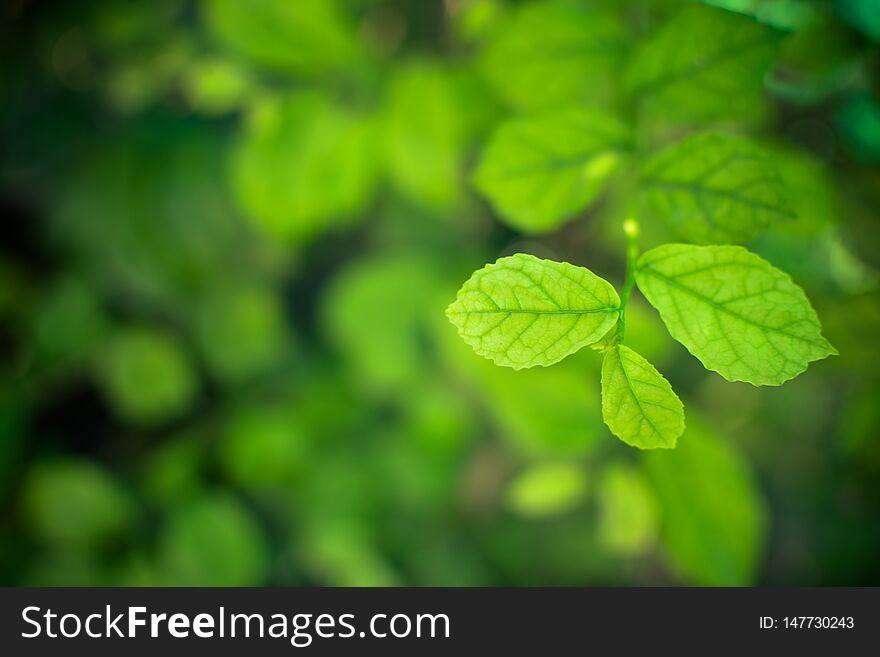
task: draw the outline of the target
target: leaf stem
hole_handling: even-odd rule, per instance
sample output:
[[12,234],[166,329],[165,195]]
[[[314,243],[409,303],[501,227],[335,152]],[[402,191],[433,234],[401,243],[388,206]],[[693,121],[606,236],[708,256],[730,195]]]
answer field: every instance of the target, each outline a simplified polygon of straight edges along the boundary
[[617,343],[622,343],[624,338],[625,328],[625,311],[627,303],[635,282],[635,274],[636,264],[639,254],[638,239],[640,230],[638,222],[634,218],[629,218],[623,222],[623,229],[627,239],[626,266],[626,270],[625,279],[620,298],[621,300],[618,323],[617,338]]

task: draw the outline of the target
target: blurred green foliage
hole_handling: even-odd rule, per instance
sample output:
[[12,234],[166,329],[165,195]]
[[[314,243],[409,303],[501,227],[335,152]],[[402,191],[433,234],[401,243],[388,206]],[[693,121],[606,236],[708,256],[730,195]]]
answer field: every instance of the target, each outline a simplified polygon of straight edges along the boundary
[[[2,584],[373,585],[880,584],[880,353],[878,33],[876,1],[868,0],[652,0],[648,2],[605,0],[204,0],[25,2],[4,6],[0,43],[0,205],[7,228],[0,250],[0,576]],[[674,450],[646,455],[613,439],[601,420],[597,355],[582,352],[552,367],[510,372],[472,354],[442,314],[462,280],[485,263],[517,251],[588,266],[619,286],[632,179],[608,157],[574,162],[571,196],[532,180],[492,185],[518,213],[550,207],[544,224],[512,223],[478,196],[474,178],[497,126],[511,118],[526,125],[566,112],[639,126],[629,145],[637,169],[647,154],[703,129],[731,131],[757,140],[778,166],[796,218],[749,242],[749,247],[792,275],[807,292],[841,357],[823,361],[783,388],[760,390],[721,381],[665,335],[656,313],[635,294],[627,312],[627,343],[662,369],[688,407],[687,428]],[[647,214],[641,219],[645,249],[674,240],[668,225]],[[576,129],[566,148],[590,136]]]

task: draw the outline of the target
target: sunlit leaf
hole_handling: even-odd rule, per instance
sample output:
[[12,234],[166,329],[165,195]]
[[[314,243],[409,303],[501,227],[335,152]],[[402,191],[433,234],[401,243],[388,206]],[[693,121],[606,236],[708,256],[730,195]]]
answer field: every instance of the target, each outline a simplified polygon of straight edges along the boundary
[[671,244],[658,247],[643,254],[638,261],[636,278],[639,289],[659,312],[671,335],[680,342],[709,369],[732,381],[744,381],[757,385],[779,385],[803,372],[809,363],[837,352],[822,336],[819,321],[804,292],[789,276],[758,256],[741,247],[731,246],[696,246]]
[[497,364],[517,369],[552,364],[601,338],[617,320],[620,300],[615,290],[608,282],[582,267],[540,259],[526,253],[502,258],[474,273],[459,291],[456,299],[446,310],[447,316],[459,331],[459,335],[480,355],[492,360]]
[[613,433],[627,444],[644,449],[672,448],[684,430],[684,416],[683,405],[665,378],[644,358],[625,345],[618,345],[606,351],[602,367],[602,400],[603,418]]
[[535,116],[513,119],[501,124],[491,137],[482,154],[474,179],[475,186],[489,198],[499,215],[514,227],[525,232],[536,233],[552,231],[590,205],[603,189],[605,183],[622,163],[630,142],[630,135],[627,127],[612,115],[595,110],[569,108]]
[[702,585],[746,585],[754,583],[758,564],[764,545],[767,522],[767,514],[762,496],[741,456],[728,443],[699,426],[690,426],[675,450],[648,452],[644,458],[647,472],[656,491],[662,512],[662,540],[669,558],[687,582]]
[[625,33],[619,21],[610,11],[586,10],[573,2],[556,2],[523,4],[489,39],[480,66],[500,97],[516,108],[526,110],[548,109],[575,102],[595,103],[609,97],[611,84],[625,47]]
[[794,214],[787,203],[782,181],[770,157],[748,140],[740,137],[716,133],[697,134],[663,151],[642,166],[640,186],[655,213],[665,219],[680,237],[694,243],[735,243],[748,241],[778,222],[793,219]]

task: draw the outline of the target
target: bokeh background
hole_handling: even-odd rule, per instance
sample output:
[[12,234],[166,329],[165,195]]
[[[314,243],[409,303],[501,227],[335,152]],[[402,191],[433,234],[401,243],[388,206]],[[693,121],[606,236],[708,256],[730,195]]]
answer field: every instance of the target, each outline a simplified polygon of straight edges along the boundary
[[[14,0],[3,3],[0,33],[0,213],[0,583],[38,585],[444,585],[880,584],[880,105],[878,99],[880,4],[874,0],[720,0],[704,3],[706,12],[738,13],[779,30],[779,46],[757,80],[755,97],[728,98],[732,113],[646,119],[645,143],[657,146],[708,125],[752,134],[776,155],[800,219],[750,245],[805,287],[839,356],[812,365],[805,374],[779,388],[755,388],[708,373],[666,334],[654,311],[635,293],[628,316],[628,341],[662,370],[685,401],[689,427],[675,451],[641,453],[616,440],[600,421],[598,355],[588,349],[551,368],[512,372],[473,355],[442,314],[472,270],[516,250],[583,264],[619,285],[623,276],[622,194],[611,195],[553,234],[527,237],[509,228],[473,190],[471,171],[488,134],[503,119],[565,101],[631,110],[615,85],[628,56],[688,2],[658,0],[568,2],[609,17],[622,28],[603,68],[583,69],[554,43],[594,24],[558,20],[561,3],[490,0],[156,0],[152,2]],[[645,216],[646,247],[672,238]],[[713,89],[694,89],[688,109],[712,101]]]

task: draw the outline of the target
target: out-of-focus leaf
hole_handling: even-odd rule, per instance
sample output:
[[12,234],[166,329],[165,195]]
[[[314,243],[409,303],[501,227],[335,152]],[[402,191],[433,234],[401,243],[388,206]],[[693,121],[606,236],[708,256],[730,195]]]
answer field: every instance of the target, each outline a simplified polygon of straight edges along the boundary
[[788,204],[782,180],[769,155],[745,138],[718,133],[704,133],[692,136],[664,150],[647,161],[642,167],[640,187],[653,211],[667,221],[676,233],[685,240],[699,244],[747,242],[774,224],[795,218]]
[[135,507],[127,492],[113,476],[92,462],[70,458],[38,462],[28,471],[21,495],[21,509],[25,519],[36,537],[43,542],[71,548],[96,548],[121,537],[131,528],[134,518]]
[[703,0],[706,4],[751,16],[761,22],[783,30],[798,30],[807,26],[815,19],[816,11],[815,5],[808,0]]
[[837,14],[849,24],[855,27],[869,37],[876,41],[880,41],[880,2],[876,0],[835,0],[834,5]]
[[840,193],[835,187],[828,165],[807,153],[787,148],[775,147],[770,151],[776,167],[779,172],[786,190],[786,196],[798,218],[794,221],[781,222],[752,241],[748,247],[810,289],[817,290],[834,286],[834,278],[830,271],[829,252],[833,243],[841,238],[839,225],[842,215]]
[[229,59],[217,58],[204,58],[195,61],[185,70],[181,84],[188,103],[195,111],[208,115],[218,115],[239,109],[254,90],[255,84],[244,67]]
[[308,448],[307,439],[297,422],[295,413],[289,407],[253,405],[244,407],[233,414],[226,424],[222,441],[219,447],[219,455],[221,466],[229,478],[237,484],[250,490],[257,490],[290,482],[304,468]]
[[303,548],[305,562],[319,584],[333,586],[399,586],[400,578],[376,550],[365,531],[353,523],[328,519],[311,526],[305,534],[306,542]]
[[237,0],[201,0],[202,16],[209,31],[220,43],[231,51],[269,69],[300,74],[317,74],[355,60],[358,50],[353,26],[337,0],[251,0],[243,4]]
[[850,100],[837,114],[837,124],[844,145],[851,154],[860,161],[872,163],[880,162],[880,104],[873,96],[859,96]]
[[603,433],[597,379],[599,372],[595,354],[576,354],[550,368],[538,367],[517,371],[497,366],[487,360],[475,358],[472,351],[445,325],[437,328],[446,361],[467,384],[471,398],[483,405],[500,435],[527,456],[552,458],[576,456],[590,451]]
[[52,286],[41,299],[32,319],[31,333],[33,337],[35,353],[33,357],[38,368],[55,368],[82,365],[107,330],[107,320],[97,298],[83,282],[75,279],[63,279]]
[[253,286],[222,286],[205,295],[195,310],[195,326],[200,345],[211,369],[221,381],[233,383],[244,381],[281,363],[293,342],[292,337],[287,327],[281,302],[271,289]]
[[614,13],[593,8],[588,10],[574,2],[555,1],[522,5],[491,35],[482,57],[481,68],[499,95],[514,108],[529,111],[554,108],[569,103],[594,104],[604,102],[610,97],[613,77],[617,73],[625,46],[625,31]]
[[104,84],[104,94],[113,107],[123,112],[138,112],[159,101],[169,92],[178,78],[185,69],[187,62],[192,55],[193,45],[186,35],[179,34],[172,38],[164,38],[152,47],[137,50],[114,64]]
[[649,118],[681,123],[703,123],[726,120],[749,122],[763,113],[762,85],[763,77],[770,64],[780,37],[776,31],[748,17],[700,5],[690,5],[660,28],[637,48],[626,70],[625,83],[631,94],[638,98],[643,110]]
[[388,254],[355,264],[340,274],[325,295],[322,316],[326,333],[364,389],[379,395],[403,389],[420,381],[426,356],[425,345],[422,336],[439,304],[437,274],[428,260],[418,256]]
[[96,356],[95,375],[101,390],[115,411],[122,417],[132,422],[148,424],[166,421],[180,416],[196,399],[199,383],[184,350],[172,335],[160,330],[141,327],[134,327],[121,330],[111,337]]
[[479,41],[494,31],[503,19],[505,10],[503,0],[467,0],[461,4],[453,6],[452,25],[457,36],[465,42]]
[[480,355],[500,365],[516,369],[550,365],[599,340],[617,322],[620,300],[613,286],[586,268],[537,258],[527,253],[505,257],[475,272],[459,291],[456,300],[446,309],[446,315],[456,327],[462,339]]
[[148,6],[129,2],[106,2],[99,5],[83,7],[90,12],[88,23],[100,47],[112,50],[117,50],[135,44],[152,41],[166,32],[179,15],[184,3],[179,0],[157,0]]
[[475,186],[489,198],[499,215],[517,229],[531,233],[550,232],[589,206],[601,192],[608,179],[621,165],[631,140],[629,129],[613,115],[596,110],[568,108],[534,116],[514,119],[499,125],[483,152],[474,177]]
[[398,69],[390,83],[385,114],[385,139],[390,172],[396,186],[405,196],[430,209],[448,210],[459,200],[462,189],[462,169],[467,128],[467,117],[450,71],[437,63],[426,61],[410,62]]
[[256,586],[263,583],[268,570],[268,552],[262,529],[242,505],[231,496],[220,493],[188,502],[172,511],[160,530],[157,560],[161,581],[178,586]]
[[601,543],[612,552],[624,556],[633,556],[643,553],[653,545],[658,532],[658,504],[654,493],[640,470],[621,462],[614,462],[605,466],[596,484],[596,492],[598,511],[598,533]]
[[821,325],[803,290],[794,283],[789,276],[758,256],[741,247],[731,246],[696,246],[673,244],[655,248],[643,254],[637,262],[636,282],[647,299],[659,312],[671,335],[680,342],[709,369],[717,372],[730,381],[744,381],[757,385],[779,385],[803,372],[809,363],[837,353],[833,346],[821,335]]
[[228,262],[235,261],[248,271],[260,271],[262,248],[240,224],[230,202],[223,173],[223,142],[208,130],[192,126],[187,131],[158,119],[134,123],[113,145],[97,142],[90,157],[68,180],[55,211],[52,237],[75,255],[77,266],[95,290],[108,291],[129,297],[189,308],[193,294],[200,293],[204,282],[219,274],[229,276]]
[[405,434],[408,440],[416,443],[422,452],[430,455],[435,458],[443,458],[458,454],[474,436],[476,429],[476,423],[471,409],[456,391],[442,384],[428,383],[419,388],[406,400],[405,417],[406,422]]
[[828,17],[816,18],[809,25],[789,36],[782,42],[775,62],[764,83],[770,93],[789,102],[801,105],[809,105],[820,102],[846,88],[862,76],[863,60],[860,53],[860,44],[849,29]]
[[582,503],[587,489],[585,475],[577,465],[560,463],[533,466],[520,474],[511,482],[507,491],[507,501],[512,510],[522,515],[535,517],[556,515],[570,511]]
[[643,357],[625,345],[616,345],[605,352],[601,377],[603,418],[613,433],[627,444],[643,449],[672,448],[685,428],[683,405],[665,378]]
[[759,560],[763,551],[767,524],[767,513],[762,496],[741,456],[725,441],[691,421],[676,450],[647,452],[644,458],[648,475],[656,491],[662,512],[661,538],[665,549],[675,567],[688,582],[701,585],[747,585],[755,582]]
[[24,586],[82,587],[107,585],[106,574],[102,569],[98,559],[93,555],[74,550],[51,549],[51,550],[37,554],[34,565],[24,576]]
[[376,127],[373,121],[338,107],[327,98],[313,93],[303,93],[282,98],[274,98],[262,102],[251,115],[239,138],[233,161],[233,182],[239,203],[248,217],[269,236],[293,242],[305,240],[328,228],[351,223],[370,201],[376,186],[379,161],[376,140]]
[[199,432],[171,436],[142,457],[140,472],[140,481],[143,493],[147,499],[164,507],[175,507],[198,494],[202,486],[205,475],[206,451],[205,441]]

